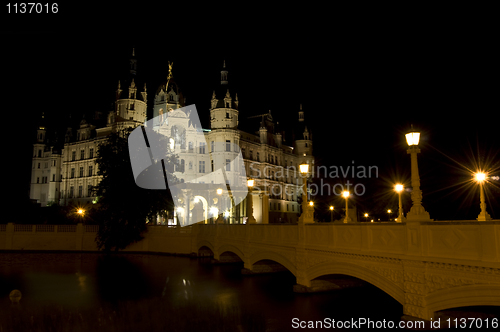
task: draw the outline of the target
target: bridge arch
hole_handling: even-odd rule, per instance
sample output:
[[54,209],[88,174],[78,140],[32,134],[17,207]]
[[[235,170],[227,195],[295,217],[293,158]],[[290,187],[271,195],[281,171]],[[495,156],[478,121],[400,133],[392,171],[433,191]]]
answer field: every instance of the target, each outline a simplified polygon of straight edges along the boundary
[[217,250],[219,255],[220,255],[226,252],[230,252],[236,255],[243,261],[244,261],[244,253],[237,247],[233,245],[226,244],[222,244]]
[[296,269],[295,264],[294,264],[288,259],[284,256],[280,254],[273,252],[260,251],[252,255],[249,260],[250,265],[253,265],[259,261],[264,260],[269,260],[273,261],[282,265],[287,269],[295,276],[296,276]]
[[404,290],[401,286],[379,274],[367,268],[350,263],[340,262],[330,262],[332,261],[318,264],[308,269],[306,273],[310,281],[311,280],[325,275],[334,274],[342,274],[357,278],[367,282],[375,286],[391,296],[402,305],[405,303]]
[[429,294],[426,298],[427,307],[430,315],[432,316],[434,312],[453,308],[473,306],[500,306],[500,285],[486,284],[482,285],[469,285],[442,289]]
[[196,246],[198,253],[204,248],[204,247],[209,249],[212,253],[213,255],[215,252],[215,250],[213,246],[209,241],[203,240],[201,241],[199,241]]

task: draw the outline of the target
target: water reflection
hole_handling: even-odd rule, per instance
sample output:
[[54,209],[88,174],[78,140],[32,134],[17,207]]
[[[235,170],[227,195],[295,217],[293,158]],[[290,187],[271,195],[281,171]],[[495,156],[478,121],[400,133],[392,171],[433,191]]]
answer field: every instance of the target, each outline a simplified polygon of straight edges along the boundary
[[[23,294],[21,305],[27,308],[31,305],[48,308],[52,305],[62,306],[58,310],[63,317],[75,317],[75,323],[88,324],[82,331],[91,330],[120,322],[129,330],[149,330],[145,327],[166,326],[166,330],[173,330],[172,326],[176,326],[176,331],[187,331],[196,327],[201,330],[212,331],[221,331],[230,321],[236,332],[239,325],[247,327],[255,324],[255,331],[263,331],[261,322],[265,320],[268,326],[273,326],[277,331],[290,329],[292,319],[297,316],[302,320],[321,320],[325,318],[348,319],[358,317],[399,321],[402,314],[402,306],[383,291],[369,285],[364,287],[310,295],[292,293],[295,278],[289,271],[257,276],[242,276],[240,272],[243,264],[211,265],[202,260],[183,257],[130,254],[103,255],[99,254],[0,253],[0,299],[7,299],[10,290],[19,289]],[[8,301],[0,302],[0,310],[11,310]],[[68,308],[88,309],[88,312],[67,312]],[[96,314],[101,321],[94,322]],[[26,326],[28,330],[37,330],[30,326]],[[58,330],[66,330],[64,325]]]
[[114,302],[122,300],[137,300],[151,295],[150,282],[148,277],[145,273],[141,255],[135,255],[128,257],[121,255],[99,255],[96,261],[95,280],[97,291],[101,300],[109,302]]

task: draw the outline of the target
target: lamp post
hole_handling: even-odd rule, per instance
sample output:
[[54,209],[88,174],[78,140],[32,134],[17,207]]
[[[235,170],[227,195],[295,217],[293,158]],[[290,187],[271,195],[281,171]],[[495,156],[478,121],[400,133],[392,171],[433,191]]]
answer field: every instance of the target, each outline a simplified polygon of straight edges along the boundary
[[364,213],[365,221],[367,221],[368,215],[369,217],[368,213]]
[[333,224],[333,218],[334,206],[330,206],[329,208],[331,212],[331,220],[330,220]]
[[248,191],[247,210],[247,215],[248,219],[247,220],[247,224],[255,224],[257,223],[253,215],[253,204],[252,191],[254,184],[254,180],[250,178],[250,179],[247,180]]
[[352,221],[353,220],[349,217],[348,202],[348,198],[350,194],[349,191],[344,191],[343,190],[342,195],[346,200],[346,215],[344,221],[344,223],[347,223]]
[[314,211],[313,204],[308,205],[307,198],[307,177],[309,169],[309,164],[304,163],[299,165],[299,169],[301,173],[303,178],[302,199],[302,213],[299,219],[299,223],[314,223],[314,216],[313,218]]
[[393,210],[389,209],[387,211],[389,218],[389,222],[390,220],[390,218],[392,211]]
[[411,177],[412,193],[411,191],[412,206],[410,210],[407,214],[407,221],[431,221],[428,211],[427,213],[421,203],[422,199],[422,193],[420,189],[420,182],[417,159],[417,154],[420,153],[420,149],[418,147],[420,133],[413,130],[412,128],[411,132],[406,135],[406,139],[409,146],[407,153],[411,155]]
[[397,222],[402,222],[404,218],[403,210],[402,207],[402,203],[401,194],[404,188],[405,187],[401,184],[396,184],[395,186],[395,190],[398,194],[399,197],[398,214]]
[[487,180],[485,179],[487,178],[486,174],[482,172],[479,172],[474,174],[475,180],[479,183],[480,187],[480,206],[481,210],[478,216],[477,220],[480,221],[486,221],[491,220],[491,217],[486,210],[485,194],[484,193],[483,182]]

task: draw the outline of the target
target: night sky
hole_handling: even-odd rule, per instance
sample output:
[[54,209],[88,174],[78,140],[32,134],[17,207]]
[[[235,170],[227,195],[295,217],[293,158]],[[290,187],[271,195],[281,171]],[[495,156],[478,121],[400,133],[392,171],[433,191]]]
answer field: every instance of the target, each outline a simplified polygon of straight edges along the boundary
[[[378,166],[378,178],[350,180],[367,186],[365,194],[355,199],[361,213],[397,208],[397,196],[391,191],[393,183],[400,181],[410,187],[410,158],[404,136],[411,124],[421,132],[419,164],[424,207],[436,220],[475,219],[479,211],[478,185],[456,186],[472,177],[467,169],[476,170],[478,164],[492,171],[491,175],[500,176],[500,151],[497,53],[488,33],[470,30],[433,29],[402,31],[397,26],[389,32],[367,29],[338,30],[332,25],[295,25],[291,22],[249,30],[233,26],[229,29],[216,24],[209,25],[190,22],[199,29],[194,33],[172,24],[154,28],[143,24],[129,26],[124,22],[105,28],[102,20],[94,26],[90,19],[86,26],[49,24],[40,28],[21,28],[21,23],[2,31],[2,85],[6,87],[3,111],[4,122],[8,127],[5,150],[10,152],[3,160],[9,160],[9,175],[16,179],[15,185],[9,185],[9,197],[11,201],[28,199],[32,148],[38,118],[43,111],[53,127],[64,125],[69,114],[78,120],[84,112],[109,111],[118,81],[126,73],[132,48],[137,52],[139,89],[146,81],[150,99],[167,74],[167,61],[173,61],[173,75],[189,104],[195,103],[202,122],[208,127],[208,110],[213,89],[219,84],[222,61],[226,61],[232,92],[238,92],[240,123],[250,116],[269,112],[286,130],[295,124],[300,103],[313,138],[314,153],[317,165],[334,166]],[[500,180],[487,186],[488,211],[493,218],[500,218]],[[338,197],[317,198],[318,218],[330,219],[320,213],[330,204],[341,207],[344,201]],[[410,196],[408,192],[404,196],[405,211],[409,210]],[[147,111],[152,115],[151,101]],[[329,179],[334,183],[345,179]]]

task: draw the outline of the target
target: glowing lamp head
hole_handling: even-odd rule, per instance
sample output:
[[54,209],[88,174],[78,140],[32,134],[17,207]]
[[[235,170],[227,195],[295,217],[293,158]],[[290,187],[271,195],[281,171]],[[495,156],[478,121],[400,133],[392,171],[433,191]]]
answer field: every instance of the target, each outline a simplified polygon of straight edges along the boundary
[[216,192],[217,192],[218,195],[221,195],[222,193],[222,189],[220,188],[218,188]]
[[475,179],[477,182],[481,182],[485,181],[486,178],[486,174],[482,172],[477,172],[479,173],[475,173]]
[[210,213],[215,216],[216,215],[218,215],[218,208],[216,207],[211,207],[210,209]]
[[309,203],[310,206],[313,206],[314,204],[313,200],[312,202],[311,200]]
[[343,190],[342,195],[344,198],[348,198],[350,194],[349,191],[344,191]]
[[254,185],[254,180],[252,179],[248,179],[247,182],[248,187],[253,187]]
[[415,131],[414,132],[412,128],[412,131],[405,135],[406,137],[407,143],[409,146],[418,145],[419,141],[420,133]]
[[390,209],[386,211],[389,213],[392,213],[392,210]]
[[335,209],[333,208],[335,207],[331,206],[328,208],[332,211]]
[[403,191],[404,187],[402,184],[396,184],[395,187],[395,191],[399,193]]
[[305,175],[306,174],[308,173],[309,168],[309,164],[305,163],[299,165],[300,173]]
[[80,207],[77,211],[77,212],[79,215],[83,215],[85,212],[85,210],[81,208]]
[[368,213],[366,213],[365,212],[364,217],[368,217]]

